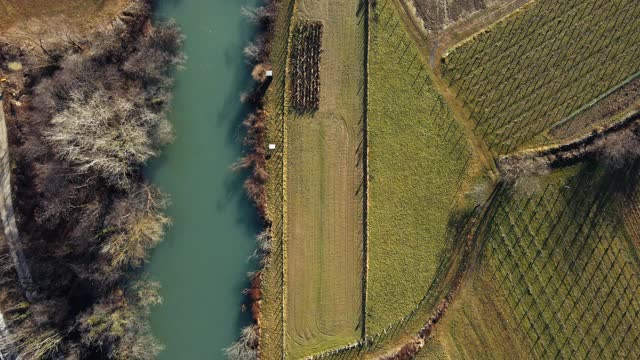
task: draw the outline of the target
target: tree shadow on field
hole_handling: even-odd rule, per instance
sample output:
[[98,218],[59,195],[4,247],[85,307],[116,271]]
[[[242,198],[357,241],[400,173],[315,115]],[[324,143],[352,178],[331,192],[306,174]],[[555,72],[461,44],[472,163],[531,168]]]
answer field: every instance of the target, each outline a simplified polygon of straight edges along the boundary
[[356,13],[354,14],[358,17],[360,17],[367,13],[366,12],[365,10],[368,5],[368,1],[366,0],[360,0],[357,6]]

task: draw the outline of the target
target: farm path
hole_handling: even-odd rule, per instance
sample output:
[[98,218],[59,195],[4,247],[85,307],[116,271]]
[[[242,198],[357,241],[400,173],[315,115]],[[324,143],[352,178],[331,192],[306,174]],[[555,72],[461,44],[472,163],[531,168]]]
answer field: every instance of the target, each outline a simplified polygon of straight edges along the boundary
[[32,301],[35,294],[33,290],[33,281],[23,252],[15,219],[15,214],[12,201],[10,178],[10,173],[11,169],[9,153],[7,132],[4,112],[3,101],[0,99],[0,217],[5,235],[18,276],[18,278],[28,300]]
[[[5,233],[5,238],[10,247],[11,254],[19,276],[19,280],[25,289],[28,299],[32,300],[31,286],[32,282],[30,273],[20,247],[11,198],[11,191],[9,178],[10,170],[10,163],[8,153],[8,146],[6,126],[3,103],[0,91],[0,148],[2,179],[2,188],[0,191],[1,204],[0,209],[0,215]],[[0,311],[0,344],[5,344],[0,347],[0,359],[5,360],[12,360],[17,358],[12,344],[13,342],[11,333],[2,313]]]
[[365,18],[361,0],[300,0],[298,20],[322,21],[323,25],[322,50],[320,66],[320,100],[318,112],[308,115],[288,114],[286,121],[287,131],[287,200],[286,347],[288,357],[298,358],[357,341],[362,336],[363,242],[363,144],[365,73],[364,58],[366,41]]

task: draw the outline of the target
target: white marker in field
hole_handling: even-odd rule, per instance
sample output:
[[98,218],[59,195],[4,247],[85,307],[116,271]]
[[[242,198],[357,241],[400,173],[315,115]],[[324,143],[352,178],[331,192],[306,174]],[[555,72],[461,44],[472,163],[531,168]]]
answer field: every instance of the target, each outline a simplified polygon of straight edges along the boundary
[[273,71],[271,70],[267,70],[266,73],[266,77],[273,77]]
[[276,148],[276,144],[269,144],[268,146],[269,150],[275,150]]

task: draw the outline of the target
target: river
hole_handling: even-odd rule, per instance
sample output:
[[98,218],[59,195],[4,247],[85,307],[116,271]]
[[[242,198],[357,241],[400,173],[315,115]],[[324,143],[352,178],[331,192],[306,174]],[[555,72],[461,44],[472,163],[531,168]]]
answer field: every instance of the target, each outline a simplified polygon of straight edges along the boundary
[[222,350],[235,340],[241,327],[248,323],[248,315],[240,312],[243,297],[240,291],[247,286],[246,272],[254,267],[246,260],[253,252],[257,222],[255,212],[242,191],[243,176],[230,171],[230,167],[241,155],[239,124],[247,110],[239,101],[240,94],[249,86],[250,80],[241,51],[256,30],[251,28],[241,14],[241,7],[255,5],[258,0],[160,0],[158,11],[159,17],[176,19],[186,36],[185,52],[188,57],[185,70],[177,73],[171,118],[176,134],[175,142],[166,148],[162,157],[150,165],[149,173],[154,183],[171,196],[172,205],[167,212],[173,221],[162,244],[153,252],[148,270],[152,278],[161,283],[164,302],[152,312],[151,320],[153,332],[166,347],[159,360],[224,359]]

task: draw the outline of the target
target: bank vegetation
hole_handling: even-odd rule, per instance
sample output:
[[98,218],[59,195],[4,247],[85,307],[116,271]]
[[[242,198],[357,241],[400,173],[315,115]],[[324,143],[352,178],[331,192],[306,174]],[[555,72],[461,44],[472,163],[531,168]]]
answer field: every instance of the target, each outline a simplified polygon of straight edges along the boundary
[[255,82],[250,90],[242,96],[242,101],[248,104],[252,110],[243,121],[242,126],[245,131],[243,142],[244,156],[236,163],[235,168],[249,173],[243,185],[247,195],[255,206],[263,228],[256,238],[258,246],[254,254],[260,265],[260,269],[249,274],[249,287],[243,291],[251,304],[250,308],[252,323],[242,329],[238,340],[225,349],[226,357],[233,360],[249,360],[261,358],[260,342],[262,331],[261,327],[262,311],[263,280],[265,267],[270,264],[273,250],[271,229],[272,221],[269,212],[266,186],[269,179],[267,164],[269,157],[267,153],[267,122],[270,115],[266,109],[265,95],[272,78],[267,76],[267,71],[271,70],[270,58],[273,40],[276,14],[281,4],[280,0],[264,0],[261,6],[253,8],[243,8],[243,12],[248,22],[257,26],[256,38],[245,47],[244,54],[248,67]]
[[[168,198],[144,178],[143,168],[173,137],[166,115],[171,96],[172,72],[183,63],[182,46],[183,38],[175,22],[151,23],[151,3],[134,0],[125,11],[107,27],[88,34],[65,33],[54,42],[26,44],[1,44],[0,63],[21,62],[24,82],[13,87],[6,109],[13,167],[12,182],[19,230],[32,274],[37,297],[27,302],[11,265],[0,270],[6,285],[0,293],[0,304],[11,335],[9,344],[22,359],[152,359],[163,348],[150,333],[147,317],[151,307],[161,301],[158,292],[159,284],[142,279],[140,270],[152,248],[161,240],[170,220],[163,214]],[[7,257],[8,248],[2,245],[0,256]]]

